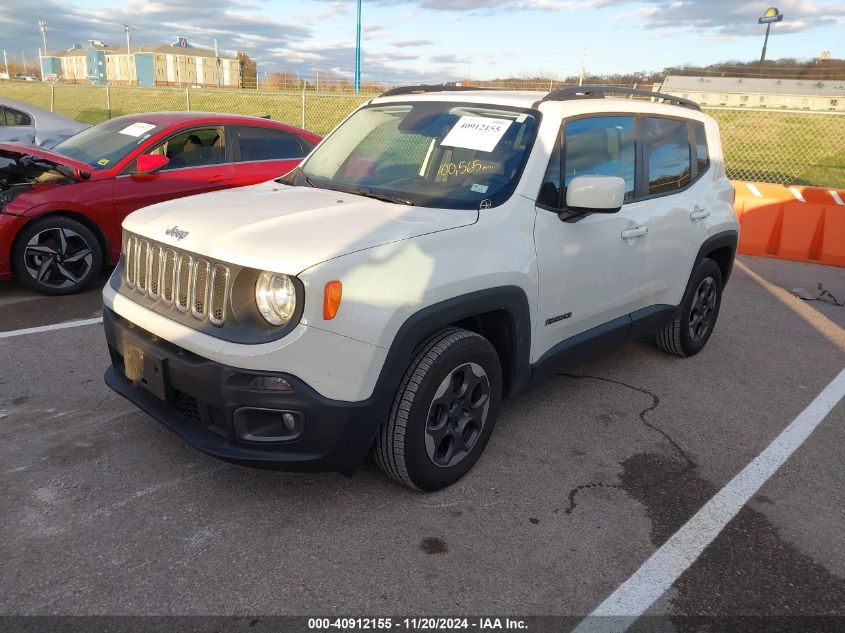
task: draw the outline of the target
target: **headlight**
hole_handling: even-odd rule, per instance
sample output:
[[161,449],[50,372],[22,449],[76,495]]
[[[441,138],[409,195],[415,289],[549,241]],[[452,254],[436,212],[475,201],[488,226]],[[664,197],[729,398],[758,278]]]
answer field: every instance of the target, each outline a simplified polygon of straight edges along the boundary
[[280,326],[286,325],[292,319],[296,306],[296,289],[291,279],[287,275],[265,271],[259,275],[255,288],[255,296],[258,309],[263,318],[270,324]]

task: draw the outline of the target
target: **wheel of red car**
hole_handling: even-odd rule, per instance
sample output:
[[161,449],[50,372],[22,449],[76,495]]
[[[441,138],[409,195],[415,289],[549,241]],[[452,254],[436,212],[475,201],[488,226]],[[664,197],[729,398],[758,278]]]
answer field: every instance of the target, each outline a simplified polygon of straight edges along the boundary
[[91,230],[76,220],[61,216],[53,216],[40,219],[27,225],[18,236],[12,254],[12,266],[18,280],[24,285],[48,295],[63,295],[75,293],[86,287],[98,276],[102,262],[102,250],[98,240]]

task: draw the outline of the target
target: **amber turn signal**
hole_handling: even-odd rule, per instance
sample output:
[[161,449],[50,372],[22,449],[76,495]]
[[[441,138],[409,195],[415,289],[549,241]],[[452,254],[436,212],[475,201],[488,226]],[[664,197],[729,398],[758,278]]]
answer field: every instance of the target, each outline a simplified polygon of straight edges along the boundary
[[324,297],[323,316],[324,320],[331,320],[336,316],[341,302],[342,292],[342,283],[338,280],[334,280],[326,283],[324,290]]

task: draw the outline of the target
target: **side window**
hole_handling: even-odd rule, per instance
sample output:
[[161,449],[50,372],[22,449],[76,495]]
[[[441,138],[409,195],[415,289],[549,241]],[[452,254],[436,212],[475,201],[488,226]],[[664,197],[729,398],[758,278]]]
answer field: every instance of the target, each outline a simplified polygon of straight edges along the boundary
[[241,126],[236,129],[240,150],[240,162],[295,159],[304,157],[307,153],[297,137],[285,131],[270,128]]
[[706,170],[709,165],[709,155],[705,130],[705,128],[703,124],[699,122],[692,123],[694,133],[695,147],[696,151],[697,171],[699,174]]
[[5,124],[8,126],[27,126],[31,125],[31,117],[25,113],[4,106],[5,116]]
[[199,167],[225,163],[225,141],[223,128],[208,128],[204,129],[194,129],[182,132],[170,137],[148,153],[162,155],[168,158],[169,162],[162,171],[192,167]]
[[633,199],[635,190],[636,152],[634,129],[634,118],[627,116],[604,116],[574,120],[565,124],[563,145],[564,189],[576,176],[589,175],[617,176],[624,179],[626,184],[625,200]]
[[645,118],[645,125],[648,153],[648,195],[670,192],[682,188],[690,182],[691,172],[689,130],[687,121],[658,118]]
[[6,126],[4,110],[3,106],[0,106],[0,127]]

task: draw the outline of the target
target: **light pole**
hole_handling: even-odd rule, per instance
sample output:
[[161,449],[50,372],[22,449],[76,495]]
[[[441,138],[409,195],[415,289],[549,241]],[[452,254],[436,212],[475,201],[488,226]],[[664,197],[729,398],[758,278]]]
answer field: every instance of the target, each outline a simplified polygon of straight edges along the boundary
[[776,7],[771,7],[767,9],[762,17],[758,18],[758,24],[765,24],[767,25],[765,37],[761,55],[760,64],[762,65],[765,60],[768,39],[772,22],[779,22],[783,20],[783,16]]
[[41,31],[43,47],[42,49],[45,56],[47,53],[46,36],[47,24],[45,20],[42,19],[38,21],[39,30]]
[[134,28],[129,25],[124,23],[123,25],[125,33],[127,49],[127,55],[131,55],[131,50],[130,46],[131,38],[130,29]]
[[362,0],[357,0],[357,15],[356,38],[355,68],[354,81],[354,89],[356,93],[360,93],[361,75],[361,16]]
[[6,49],[3,49],[3,57],[4,59],[5,71],[8,79],[9,72],[8,63],[7,53]]

